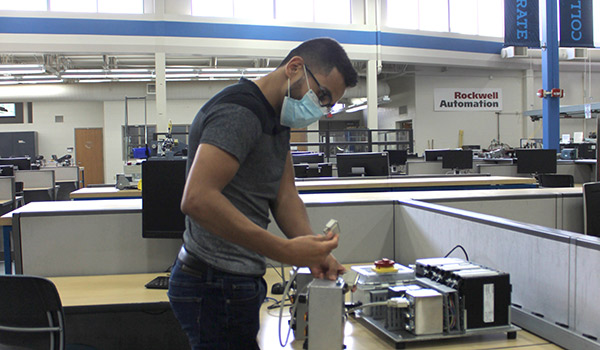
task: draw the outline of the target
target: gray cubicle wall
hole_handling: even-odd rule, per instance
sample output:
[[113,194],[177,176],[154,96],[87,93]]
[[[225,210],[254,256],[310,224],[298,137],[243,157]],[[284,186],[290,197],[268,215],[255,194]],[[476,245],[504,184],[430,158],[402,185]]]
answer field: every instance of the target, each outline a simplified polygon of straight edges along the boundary
[[[371,262],[385,257],[394,258],[394,214],[392,201],[365,203],[327,203],[323,204],[311,203],[306,204],[308,214],[314,233],[321,233],[324,227],[330,219],[338,220],[341,232],[338,246],[333,253],[337,260],[343,263],[354,263]],[[273,218],[268,231],[283,237]]]
[[78,189],[79,187],[79,168],[76,166],[66,166],[62,167],[53,167],[43,168],[46,170],[50,170],[54,171],[55,175],[55,181],[58,186],[57,196],[56,199],[59,200],[70,200],[70,193]]
[[34,201],[42,201],[55,200],[56,198],[55,175],[53,170],[19,170],[15,172],[15,181],[23,183],[25,203],[28,203]]
[[[513,221],[508,219],[451,208],[440,205],[409,200],[398,202],[395,211],[396,242],[395,253],[398,261],[404,264],[414,263],[416,258],[445,256],[458,243],[468,251],[470,260],[509,273],[513,287],[512,302],[519,312],[519,325],[527,329],[535,329],[536,333],[564,347],[576,349],[600,349],[600,344],[582,336],[583,332],[598,337],[600,332],[596,316],[600,314],[600,305],[597,301],[597,291],[600,286],[600,275],[597,271],[600,261],[600,239],[566,231]],[[589,241],[588,245],[575,243],[583,240]],[[566,329],[556,324],[568,325]],[[452,255],[461,256],[458,251]]]
[[558,189],[556,193],[538,194],[534,195],[528,194],[509,196],[495,196],[471,198],[445,199],[434,199],[425,201],[459,209],[468,210],[473,212],[492,215],[512,220],[579,233],[583,233],[583,199],[581,193],[562,193]]
[[30,274],[44,276],[67,276],[163,272],[173,264],[182,241],[174,239],[146,239],[142,237],[141,224],[141,210],[119,211],[104,210],[102,211],[77,211],[45,213],[22,213],[13,215],[13,240],[15,247],[15,269],[17,274]]

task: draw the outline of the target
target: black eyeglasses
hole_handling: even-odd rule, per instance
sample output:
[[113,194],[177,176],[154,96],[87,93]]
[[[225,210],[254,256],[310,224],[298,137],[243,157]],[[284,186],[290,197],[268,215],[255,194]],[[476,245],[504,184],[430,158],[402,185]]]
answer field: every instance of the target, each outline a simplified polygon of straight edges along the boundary
[[308,72],[312,78],[316,83],[319,89],[319,93],[318,91],[317,96],[319,98],[319,102],[321,107],[325,107],[329,109],[333,108],[332,100],[332,96],[330,91],[326,88],[322,87],[314,75],[310,70],[306,64],[305,67]]

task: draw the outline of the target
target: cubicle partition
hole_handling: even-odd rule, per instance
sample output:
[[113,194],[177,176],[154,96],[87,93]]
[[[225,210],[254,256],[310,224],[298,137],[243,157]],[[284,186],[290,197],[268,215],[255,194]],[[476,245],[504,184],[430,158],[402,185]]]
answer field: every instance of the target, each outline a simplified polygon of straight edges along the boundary
[[15,172],[15,181],[23,183],[24,200],[26,204],[33,201],[46,201],[50,200],[52,201],[56,199],[56,184],[54,171],[50,170],[19,170]]
[[44,276],[71,276],[160,272],[166,270],[173,264],[182,240],[154,239],[142,239],[141,222],[141,200],[114,200],[75,202],[40,202],[26,210],[13,214],[13,242],[15,249],[15,269],[17,274],[30,274]]
[[69,194],[79,188],[79,168],[76,166],[65,166],[63,167],[55,167],[43,168],[45,169],[54,171],[55,177],[55,181],[58,187],[56,198],[58,200],[70,200]]
[[600,239],[566,231],[519,222],[499,217],[414,200],[401,200],[395,206],[395,230],[396,234],[395,255],[399,263],[411,264],[418,258],[443,256],[460,243],[468,252],[470,260],[509,273],[511,278],[513,311],[519,316],[512,321],[562,346],[575,349],[600,349],[600,344],[585,336],[598,337],[600,332],[597,316],[600,312],[600,304],[596,303],[600,277],[596,268],[600,263]]

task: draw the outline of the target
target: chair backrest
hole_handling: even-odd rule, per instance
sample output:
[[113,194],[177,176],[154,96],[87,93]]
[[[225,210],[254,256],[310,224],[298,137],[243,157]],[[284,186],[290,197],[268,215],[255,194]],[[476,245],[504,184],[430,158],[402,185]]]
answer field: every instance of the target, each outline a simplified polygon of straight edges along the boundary
[[64,313],[58,291],[52,282],[42,277],[18,275],[1,275],[0,280],[0,349],[55,349],[60,350],[64,349]]
[[538,180],[541,187],[574,187],[574,177],[569,174],[538,174]]

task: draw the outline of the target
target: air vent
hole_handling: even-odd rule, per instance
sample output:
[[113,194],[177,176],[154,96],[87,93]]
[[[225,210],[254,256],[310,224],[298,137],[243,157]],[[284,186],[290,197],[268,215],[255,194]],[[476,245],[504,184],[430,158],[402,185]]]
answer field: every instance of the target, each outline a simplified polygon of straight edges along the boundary
[[55,123],[63,123],[64,121],[64,116],[62,115],[55,115]]
[[149,95],[155,95],[156,93],[156,85],[152,83],[150,83],[146,85],[146,94]]

